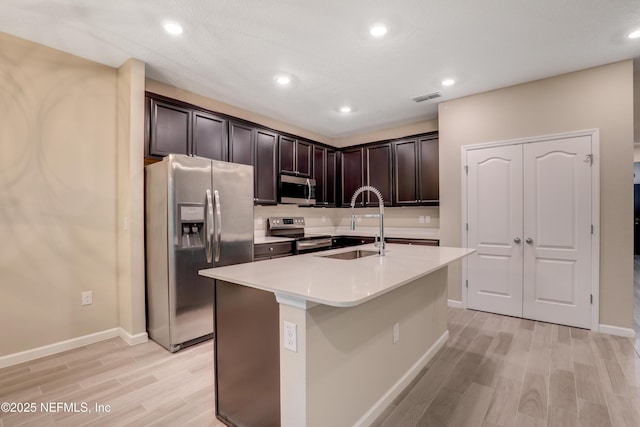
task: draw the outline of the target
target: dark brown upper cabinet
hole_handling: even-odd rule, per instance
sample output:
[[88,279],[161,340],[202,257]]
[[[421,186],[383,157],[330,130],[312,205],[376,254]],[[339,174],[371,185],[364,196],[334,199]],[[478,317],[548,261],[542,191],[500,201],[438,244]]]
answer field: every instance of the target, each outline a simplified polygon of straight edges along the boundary
[[336,172],[336,152],[331,150],[317,145],[313,147],[313,177],[316,182],[315,192],[316,206],[335,206],[336,196],[335,180]]
[[229,123],[229,140],[228,144],[229,148],[229,161],[235,163],[250,165],[254,165],[254,129],[252,126],[242,123],[231,121]]
[[191,125],[192,115],[190,109],[153,99],[148,99],[150,111],[149,144],[149,155],[154,156],[165,156],[172,153],[179,154],[189,154],[191,147]]
[[436,134],[422,137],[397,141],[393,143],[394,157],[395,184],[394,188],[395,196],[395,205],[439,205],[439,177],[438,138]]
[[254,202],[258,204],[277,204],[277,134],[261,129],[255,129],[255,152],[254,175],[255,186],[254,195]]
[[283,135],[279,137],[280,151],[280,166],[279,171],[282,173],[305,177],[311,177],[312,169],[312,163],[313,145],[308,142],[299,140]]
[[[356,148],[349,148],[342,150],[341,184],[341,206],[348,207],[351,203],[351,199],[356,190],[364,184],[364,151],[362,147]],[[355,201],[355,206],[364,206],[365,199],[361,193]]]
[[227,161],[227,120],[207,112],[195,109],[178,101],[174,103],[169,100],[159,99],[147,96],[146,101],[149,116],[147,131],[148,149],[146,155],[161,157],[171,154],[188,154],[223,161]]
[[[392,150],[391,143],[384,143],[380,144],[370,145],[365,146],[365,177],[366,175],[365,183],[376,188],[380,191],[383,198],[383,204],[387,206],[391,206],[393,202],[393,197]],[[365,192],[365,205],[370,206],[379,206],[377,197],[372,192]]]
[[254,166],[254,204],[277,204],[277,134],[245,123],[230,121],[229,126],[229,156],[231,162],[245,164]]
[[194,155],[221,161],[228,161],[227,148],[227,120],[221,118],[214,115],[198,111],[193,111],[193,144],[192,151]]

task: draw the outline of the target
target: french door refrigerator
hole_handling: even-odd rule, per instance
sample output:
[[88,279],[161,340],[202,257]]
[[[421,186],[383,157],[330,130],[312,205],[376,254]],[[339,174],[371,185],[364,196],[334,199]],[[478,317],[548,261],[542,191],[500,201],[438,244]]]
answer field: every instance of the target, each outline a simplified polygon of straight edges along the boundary
[[198,275],[198,270],[253,261],[253,167],[195,157],[171,154],[158,163],[145,166],[145,218],[147,329],[150,338],[172,352],[212,337],[214,328],[214,280]]

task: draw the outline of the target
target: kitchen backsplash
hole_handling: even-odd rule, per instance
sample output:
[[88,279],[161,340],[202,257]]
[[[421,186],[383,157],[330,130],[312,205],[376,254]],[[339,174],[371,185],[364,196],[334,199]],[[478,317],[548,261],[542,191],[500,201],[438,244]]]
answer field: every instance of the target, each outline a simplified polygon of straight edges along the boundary
[[[293,205],[278,205],[276,206],[254,206],[254,227],[255,231],[265,230],[267,218],[273,216],[300,216],[305,218],[306,227],[339,226],[349,226],[351,219],[351,208],[304,208]],[[385,207],[384,227],[421,228],[439,228],[439,207]],[[360,218],[359,226],[374,227],[378,225],[378,218]],[[358,214],[370,213],[374,214],[378,213],[379,208],[355,208]]]

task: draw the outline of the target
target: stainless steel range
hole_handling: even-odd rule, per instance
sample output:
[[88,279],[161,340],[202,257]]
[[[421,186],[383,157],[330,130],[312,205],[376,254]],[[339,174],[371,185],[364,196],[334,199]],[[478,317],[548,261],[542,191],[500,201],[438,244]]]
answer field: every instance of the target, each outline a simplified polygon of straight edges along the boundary
[[294,254],[301,254],[330,249],[332,240],[330,235],[322,234],[313,234],[305,233],[305,221],[303,217],[268,217],[267,230],[266,235],[274,237],[289,237],[295,239]]

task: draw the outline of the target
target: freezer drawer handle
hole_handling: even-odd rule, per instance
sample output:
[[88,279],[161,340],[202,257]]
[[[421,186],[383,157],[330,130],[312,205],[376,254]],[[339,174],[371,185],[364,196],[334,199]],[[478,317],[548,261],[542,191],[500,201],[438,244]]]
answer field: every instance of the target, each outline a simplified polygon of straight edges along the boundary
[[216,217],[216,248],[215,263],[219,262],[220,258],[221,244],[221,229],[222,225],[221,220],[221,210],[219,192],[215,189],[214,193]]
[[206,244],[205,249],[207,262],[210,263],[212,262],[212,254],[213,224],[213,213],[212,198],[211,191],[207,189],[206,192],[207,212],[206,231]]

